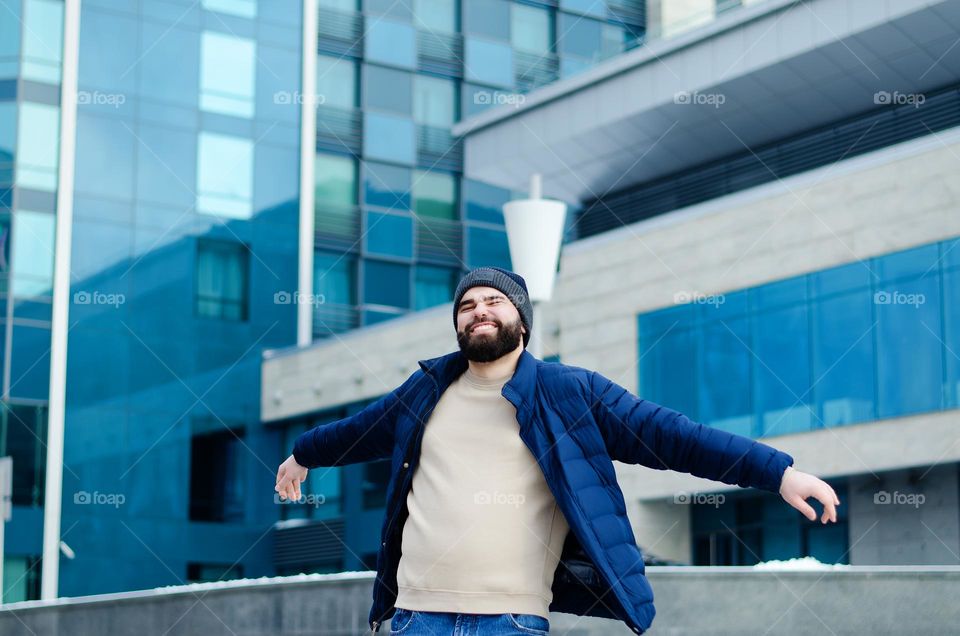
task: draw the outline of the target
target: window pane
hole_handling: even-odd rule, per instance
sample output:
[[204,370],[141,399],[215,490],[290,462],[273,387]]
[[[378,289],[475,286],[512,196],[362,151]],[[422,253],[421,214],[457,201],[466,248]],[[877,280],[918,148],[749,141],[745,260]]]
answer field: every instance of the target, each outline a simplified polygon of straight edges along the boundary
[[413,257],[413,237],[412,218],[395,214],[389,214],[377,212],[366,212],[367,227],[365,236],[367,252],[383,255],[409,258]]
[[356,290],[356,258],[352,256],[316,251],[314,257],[314,292],[316,296],[323,296],[324,304],[357,305]]
[[16,147],[16,183],[21,187],[50,191],[56,191],[58,178],[57,174],[59,150],[59,110],[56,106],[26,102],[20,104],[17,149]]
[[375,65],[364,65],[364,92],[365,106],[397,113],[403,115],[410,115],[412,111],[412,78],[410,72],[382,67]]
[[466,37],[464,47],[465,57],[464,71],[468,80],[496,86],[513,86],[513,52],[509,45],[471,37]]
[[231,218],[250,218],[252,214],[253,143],[248,139],[205,132],[199,134],[197,182],[198,196],[197,211]]
[[363,140],[365,157],[408,164],[415,164],[416,154],[416,146],[415,131],[413,121],[406,118],[390,115],[370,112],[366,112],[364,116],[364,131]]
[[364,265],[364,303],[385,305],[402,308],[408,308],[410,303],[410,267],[407,265],[369,260],[365,260]]
[[400,66],[413,69],[416,65],[415,31],[411,25],[387,19],[380,18],[369,22],[364,38],[366,46],[365,53],[365,60],[379,62],[394,66]]
[[753,316],[752,323],[754,334],[753,351],[759,359],[754,368],[754,394],[755,408],[760,426],[760,436],[768,436],[810,430],[812,423],[810,405],[812,400],[809,358],[809,328],[806,304],[773,311],[762,312]]
[[318,5],[320,9],[324,9],[347,12],[355,12],[360,10],[359,0],[318,0]]
[[357,165],[355,160],[351,158],[324,154],[317,154],[315,168],[315,201],[318,208],[326,206],[337,207],[349,207],[357,204]]
[[364,200],[366,204],[399,210],[409,210],[411,203],[410,193],[411,185],[411,169],[404,168],[371,162],[364,162]]
[[254,113],[255,67],[255,41],[221,34],[216,32],[207,31],[202,33],[201,46],[201,89],[200,106],[203,110],[242,117],[252,117]]
[[697,410],[697,341],[696,332],[688,329],[680,329],[675,326],[663,332],[642,333],[639,340],[640,372],[640,396],[683,413],[688,417],[695,420],[699,417]]
[[607,3],[603,0],[560,0],[560,7],[569,10],[588,15],[594,15],[601,18],[606,16]]
[[564,35],[558,43],[558,52],[565,54],[571,54],[592,61],[596,61],[600,58],[601,42],[601,22],[569,14],[560,13],[560,31]]
[[[59,83],[61,74],[63,28],[63,2],[51,0],[26,0],[24,10],[23,47],[22,73],[24,78],[54,84]],[[1,21],[10,20],[10,14],[5,9],[6,14]]]
[[203,7],[208,10],[220,12],[248,18],[255,18],[257,14],[257,4],[256,0],[203,0]]
[[419,310],[450,302],[452,301],[454,292],[459,281],[459,271],[454,269],[428,266],[417,266],[415,273],[416,278],[415,285],[415,309]]
[[217,433],[193,436],[191,440],[190,457],[190,499],[189,514],[190,520],[217,522],[235,522],[244,520],[244,457],[246,453],[236,433],[226,431]]
[[52,214],[21,210],[14,212],[12,255],[13,282],[12,286],[14,296],[19,297],[47,296],[51,293],[53,278],[54,254],[55,218]]
[[22,21],[21,6],[19,2],[4,3],[6,16],[0,20],[0,78],[16,78],[19,73],[19,63],[21,44],[20,36]]
[[317,94],[322,97],[322,105],[348,109],[357,107],[357,94],[356,63],[349,59],[319,55],[317,59]]
[[456,87],[454,81],[420,75],[416,75],[414,83],[414,120],[419,124],[447,128],[451,127],[457,119],[456,108],[457,104]]
[[603,24],[601,34],[601,59],[607,59],[623,52],[626,47],[626,33],[623,27],[607,24]]
[[814,370],[813,374],[814,392],[824,427],[870,420],[876,418],[874,373],[875,363],[872,302],[868,288],[860,291],[816,300],[813,305],[814,349]]
[[944,334],[946,353],[946,382],[945,393],[947,400],[946,408],[958,408],[960,404],[960,270],[956,269],[945,270],[943,277],[945,327]]
[[[714,427],[741,435],[753,436],[750,392],[744,388],[750,386],[751,355],[748,349],[749,337],[747,320],[743,318],[710,321],[704,327],[700,359],[702,376],[699,394],[700,416],[703,421]],[[732,391],[730,387],[740,387]]]
[[468,239],[469,249],[468,260],[470,268],[482,266],[497,266],[510,269],[511,265],[508,242],[506,233],[502,231],[470,227],[468,231]]
[[247,316],[248,262],[248,250],[242,245],[211,241],[199,241],[198,245],[196,278],[197,284],[197,314],[201,316],[239,321],[246,320]]
[[509,40],[509,14],[511,3],[506,0],[472,0],[463,3],[464,17],[464,24],[463,33],[481,35],[503,40]]
[[477,181],[466,179],[464,183],[464,193],[466,212],[466,217],[472,220],[503,225],[504,221],[501,207],[512,198],[509,190]]
[[[46,440],[47,408],[41,407],[12,404],[0,401],[0,432],[3,436],[0,440],[3,454],[13,458],[12,500],[14,505],[33,507],[41,506],[43,502],[46,452],[42,440]],[[13,582],[4,580],[4,585],[9,585]]]
[[552,17],[548,10],[517,4],[511,4],[511,41],[515,49],[525,51],[544,54],[550,51],[552,38],[551,29]]
[[416,28],[438,33],[453,33],[457,32],[456,15],[457,3],[453,0],[415,0],[413,5],[414,11],[414,21]]
[[878,357],[879,397],[879,416],[883,418],[933,410],[941,408],[941,386],[943,377],[940,310],[939,271],[935,269],[924,278],[917,278],[882,284],[875,293],[874,300],[878,323],[878,338],[883,348]]
[[454,175],[438,172],[422,172],[418,171],[415,176],[413,188],[414,204],[415,211],[418,216],[449,219],[458,219],[457,206],[456,179]]

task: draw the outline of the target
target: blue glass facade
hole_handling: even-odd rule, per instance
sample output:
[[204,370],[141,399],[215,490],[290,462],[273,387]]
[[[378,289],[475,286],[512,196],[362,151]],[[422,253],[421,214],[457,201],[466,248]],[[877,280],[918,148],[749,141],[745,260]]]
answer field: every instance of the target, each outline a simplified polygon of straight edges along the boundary
[[706,297],[639,316],[639,394],[655,402],[667,404],[704,423],[744,435],[764,437],[959,407],[960,397],[957,350],[960,345],[957,303],[960,292],[960,259],[955,248],[960,240],[950,239],[744,290]]

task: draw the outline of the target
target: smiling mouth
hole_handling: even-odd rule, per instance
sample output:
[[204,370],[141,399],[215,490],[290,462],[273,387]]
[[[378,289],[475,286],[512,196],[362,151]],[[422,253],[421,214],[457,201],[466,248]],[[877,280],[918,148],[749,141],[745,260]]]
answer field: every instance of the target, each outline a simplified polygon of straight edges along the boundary
[[470,333],[483,333],[490,332],[494,331],[497,327],[494,323],[482,323],[472,328]]

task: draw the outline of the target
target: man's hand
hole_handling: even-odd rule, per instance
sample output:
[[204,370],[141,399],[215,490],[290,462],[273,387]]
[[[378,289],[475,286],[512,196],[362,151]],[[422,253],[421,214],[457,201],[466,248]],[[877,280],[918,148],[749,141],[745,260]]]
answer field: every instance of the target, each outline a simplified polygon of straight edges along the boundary
[[297,501],[301,498],[300,484],[306,480],[308,469],[298,464],[292,454],[280,466],[278,470],[275,491],[280,494],[281,498],[289,500]]
[[823,504],[824,510],[821,520],[821,524],[826,524],[828,520],[837,522],[836,506],[841,504],[834,490],[827,483],[812,475],[797,470],[790,466],[784,471],[779,492],[784,500],[799,511],[811,521],[816,520],[816,512],[805,500],[810,497],[814,497]]

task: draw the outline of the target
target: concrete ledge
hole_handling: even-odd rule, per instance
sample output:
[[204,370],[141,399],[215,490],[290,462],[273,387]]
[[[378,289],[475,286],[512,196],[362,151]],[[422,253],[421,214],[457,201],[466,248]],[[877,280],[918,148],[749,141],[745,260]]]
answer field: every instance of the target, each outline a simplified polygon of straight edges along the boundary
[[[647,570],[656,595],[657,617],[649,633],[666,635],[829,634],[833,635],[921,633],[925,635],[954,634],[960,621],[960,566],[848,567],[808,571],[762,570],[746,567],[651,567]],[[0,633],[9,636],[99,636],[103,634],[183,634],[265,636],[304,635],[354,636],[368,632],[366,621],[371,601],[372,571],[338,575],[318,575],[206,584],[95,596],[10,604],[0,608]],[[581,636],[633,633],[618,621],[551,614],[551,633]]]

